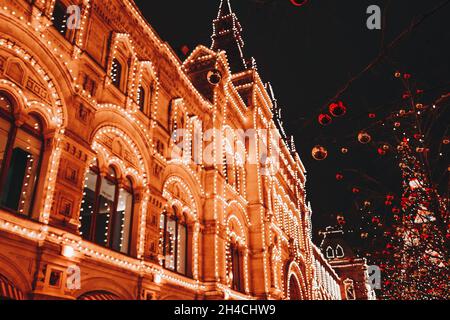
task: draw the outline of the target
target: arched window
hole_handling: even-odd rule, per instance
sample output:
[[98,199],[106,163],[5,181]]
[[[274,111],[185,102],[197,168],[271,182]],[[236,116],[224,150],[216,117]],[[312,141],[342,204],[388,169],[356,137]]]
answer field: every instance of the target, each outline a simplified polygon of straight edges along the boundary
[[330,259],[335,258],[334,252],[332,248],[329,245],[326,250],[326,257]]
[[137,93],[137,100],[139,107],[140,111],[145,112],[146,100],[146,92],[143,86],[140,86]]
[[341,245],[337,245],[336,250],[336,256],[337,258],[341,258],[344,257],[344,251]]
[[173,213],[169,215],[166,211],[161,214],[160,223],[160,232],[161,236],[160,240],[162,249],[163,259],[163,267],[181,274],[187,275],[188,258],[187,260],[188,252],[188,233],[185,218],[183,219],[177,214],[177,210],[174,206]]
[[118,59],[114,58],[112,64],[111,76],[111,80],[114,86],[115,86],[119,89],[122,90],[122,83],[123,71],[123,67],[121,63]]
[[290,300],[301,300],[302,297],[301,292],[298,281],[294,275],[291,275],[289,281],[289,296]]
[[232,289],[237,291],[242,292],[244,291],[243,270],[243,257],[238,245],[234,243],[230,245],[231,269],[232,279]]
[[130,232],[131,228],[134,202],[132,182],[127,178],[123,186],[119,186],[117,175],[114,169],[110,167],[107,175],[102,177],[97,166],[93,166],[90,170],[87,175],[83,196],[80,218],[81,222],[80,233],[84,239],[112,249],[119,252],[129,254],[131,236]]
[[18,126],[15,118],[13,114],[13,107],[6,95],[0,93],[0,159],[1,163],[0,178],[0,206],[5,209],[24,215],[30,216],[32,209],[34,200],[35,188],[38,180],[43,147],[43,134],[41,121],[33,115],[27,115],[24,123]]

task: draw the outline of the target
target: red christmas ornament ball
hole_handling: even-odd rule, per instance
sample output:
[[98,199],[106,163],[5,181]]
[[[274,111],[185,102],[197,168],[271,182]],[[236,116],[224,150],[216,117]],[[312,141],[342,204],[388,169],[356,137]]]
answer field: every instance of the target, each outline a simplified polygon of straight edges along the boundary
[[328,154],[328,152],[326,148],[322,146],[318,145],[312,149],[312,155],[315,160],[320,161],[324,160],[327,158]]
[[334,116],[335,117],[340,117],[345,115],[347,111],[347,107],[344,105],[342,101],[338,101],[338,102],[330,104],[329,109],[330,114]]
[[385,156],[387,154],[386,150],[385,150],[381,147],[377,149],[379,150],[377,151],[380,156]]
[[323,126],[327,126],[327,125],[331,124],[332,120],[332,118],[327,114],[320,114],[318,118],[319,123]]

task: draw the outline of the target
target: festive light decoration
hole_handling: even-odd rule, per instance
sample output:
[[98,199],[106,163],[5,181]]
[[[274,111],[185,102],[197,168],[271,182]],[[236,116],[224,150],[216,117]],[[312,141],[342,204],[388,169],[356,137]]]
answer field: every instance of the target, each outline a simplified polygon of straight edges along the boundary
[[[55,1],[40,0],[33,3],[33,17],[25,17],[7,6],[0,8],[0,14],[18,23],[36,38],[36,43],[54,56],[55,69],[67,71],[67,76],[54,78],[36,57],[8,39],[0,39],[0,47],[12,53],[32,66],[49,92],[49,104],[36,101],[8,80],[0,79],[1,89],[13,90],[22,101],[25,110],[45,113],[49,129],[55,130],[55,136],[47,139],[50,155],[43,189],[45,197],[40,222],[0,219],[0,228],[38,243],[48,242],[61,246],[61,259],[84,259],[111,265],[139,277],[149,276],[158,287],[168,283],[197,293],[208,289],[200,281],[200,243],[204,226],[201,218],[203,202],[209,202],[215,224],[212,228],[214,235],[214,266],[217,288],[228,298],[249,299],[253,282],[249,273],[253,264],[249,242],[248,229],[256,224],[261,230],[261,244],[257,249],[261,254],[264,294],[270,298],[290,298],[290,284],[284,276],[295,278],[304,298],[313,298],[310,279],[317,278],[323,297],[340,299],[339,279],[324,259],[310,257],[316,249],[311,241],[311,208],[305,201],[305,169],[295,149],[294,143],[283,139],[272,118],[272,102],[254,66],[242,72],[230,74],[227,54],[223,51],[215,52],[200,46],[181,64],[170,48],[160,40],[138,11],[132,1],[124,0],[122,9],[130,20],[139,24],[138,34],[158,49],[171,68],[185,96],[174,99],[173,129],[181,127],[188,129],[187,144],[192,148],[195,126],[202,128],[201,120],[193,118],[192,113],[209,113],[213,124],[221,129],[247,125],[268,130],[269,134],[257,133],[257,138],[268,143],[268,157],[280,154],[280,171],[274,170],[275,161],[256,165],[256,170],[249,173],[246,165],[249,155],[244,143],[235,140],[230,142],[239,152],[228,161],[230,171],[221,171],[220,164],[214,164],[210,181],[205,180],[202,173],[203,165],[196,167],[185,153],[181,160],[170,159],[158,148],[156,133],[160,127],[160,84],[158,65],[137,59],[145,51],[138,47],[134,32],[113,33],[101,84],[105,90],[112,90],[125,99],[123,103],[99,103],[95,94],[81,86],[78,77],[82,64],[80,59],[91,59],[82,53],[86,50],[89,17],[93,8],[90,0],[82,1],[80,28],[76,31],[72,42],[61,45],[62,38],[50,28]],[[126,256],[85,240],[78,236],[59,229],[51,214],[55,204],[62,155],[66,152],[66,128],[69,112],[60,94],[66,92],[96,112],[95,118],[118,119],[117,123],[102,122],[89,139],[90,146],[96,154],[93,161],[97,161],[102,168],[112,166],[117,169],[117,180],[128,177],[132,180],[139,199],[134,206],[136,213],[136,257]],[[165,177],[162,194],[165,209],[176,204],[192,221],[192,279],[174,273],[147,259],[147,240],[150,208],[154,209],[151,174],[153,162],[183,172],[183,178],[174,174]],[[224,88],[225,104],[216,89],[212,103],[201,94],[190,79],[189,65],[216,58],[216,64],[206,77],[212,85]],[[224,271],[222,261],[231,258],[225,254],[231,242],[238,243],[243,254],[244,292],[235,292],[223,279],[224,274],[230,278],[230,272]],[[255,202],[267,204],[250,209],[246,183],[250,173],[257,183]],[[253,87],[252,112],[240,95],[240,91]],[[212,137],[215,144],[214,156],[223,157],[225,149],[217,137]],[[284,250],[288,247],[294,255],[287,275],[283,268],[287,261]],[[253,84],[234,85],[233,80],[253,77]],[[178,185],[188,195],[182,199],[171,187]],[[272,256],[269,252],[275,233],[279,240]],[[123,143],[127,148],[111,148],[110,141]],[[61,89],[55,79],[71,82],[66,88]],[[258,160],[266,151],[258,145],[256,152]],[[82,168],[79,173],[86,178],[90,168]],[[114,208],[105,203],[105,211],[112,213]],[[125,217],[120,218],[119,227],[125,228]],[[127,188],[118,182],[118,189],[121,193]],[[228,183],[224,183],[222,173],[228,174]],[[278,291],[275,295],[271,292],[272,282]],[[26,178],[32,178],[29,164]],[[197,56],[204,49],[209,55]],[[270,145],[270,141],[281,141],[275,146]],[[339,106],[333,112],[336,117],[339,113]],[[266,164],[269,168],[268,173],[263,173]],[[275,215],[277,223],[269,221]],[[146,108],[140,108],[141,103],[147,104]],[[213,191],[208,190],[211,182]],[[30,156],[30,163],[36,160]],[[118,203],[124,205],[121,197]],[[224,246],[221,239],[227,239]]]
[[327,158],[328,154],[328,152],[326,148],[322,146],[315,146],[312,151],[312,155],[315,160],[320,161],[324,160]]
[[358,141],[362,144],[367,144],[371,142],[372,140],[372,138],[370,134],[364,131],[360,131],[362,132],[358,133]]
[[338,102],[330,104],[329,109],[330,114],[334,116],[335,117],[339,117],[344,116],[347,112],[347,108],[342,101],[338,101]]
[[[383,299],[429,300],[434,299],[449,299],[449,288],[448,284],[449,264],[448,251],[449,229],[448,200],[442,196],[446,191],[446,176],[441,174],[441,169],[448,170],[446,163],[442,161],[447,153],[446,131],[441,129],[446,127],[444,107],[448,104],[448,93],[443,94],[433,102],[427,103],[421,101],[432,92],[416,88],[412,81],[413,75],[398,72],[393,75],[405,86],[401,101],[388,113],[381,111],[367,114],[369,119],[375,120],[364,129],[359,129],[350,136],[357,135],[357,141],[362,144],[373,144],[384,164],[388,161],[394,162],[393,169],[399,173],[403,192],[401,196],[393,192],[379,194],[381,189],[387,190],[381,183],[382,178],[375,178],[357,169],[347,169],[357,175],[366,185],[357,188],[349,186],[360,211],[355,221],[350,221],[351,214],[345,216],[350,220],[346,222],[343,214],[338,214],[337,223],[344,229],[356,233],[359,239],[354,242],[358,244],[358,250],[365,255],[371,264],[379,265],[382,270],[383,283],[378,295]],[[349,148],[345,146],[345,152],[341,149],[341,154],[347,154]],[[367,200],[360,201],[363,195]]]
[[332,120],[332,118],[327,114],[320,114],[318,118],[319,123],[324,126],[326,126],[330,124],[331,124]]

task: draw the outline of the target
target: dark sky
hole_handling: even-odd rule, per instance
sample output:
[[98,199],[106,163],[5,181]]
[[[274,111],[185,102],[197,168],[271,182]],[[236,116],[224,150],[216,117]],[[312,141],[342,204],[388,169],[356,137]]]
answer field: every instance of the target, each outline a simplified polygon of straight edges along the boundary
[[[366,115],[370,112],[383,113],[388,108],[396,108],[403,89],[393,75],[395,70],[411,73],[415,82],[425,90],[429,99],[433,99],[449,88],[450,78],[449,62],[450,58],[450,4],[429,17],[388,52],[380,63],[357,79],[339,98],[350,108],[346,117],[325,128],[317,124],[317,116],[344,85],[379,55],[383,47],[394,39],[414,21],[444,1],[440,0],[369,0],[310,0],[308,4],[299,8],[292,5],[289,0],[232,0],[232,6],[244,29],[245,54],[255,58],[263,81],[271,81],[279,102],[284,108],[284,120],[287,131],[295,136],[298,151],[308,171],[307,193],[314,210],[314,226],[316,231],[336,222],[336,215],[339,211],[349,216],[358,200],[348,191],[355,185],[368,189],[367,197],[372,196],[374,191],[380,194],[395,190],[399,181],[392,162],[380,161],[373,150],[361,150],[360,146],[354,146],[356,132],[368,125]],[[211,46],[212,21],[217,15],[219,0],[175,0],[169,1],[135,0],[158,34],[177,51],[185,44],[191,49],[200,44]],[[379,5],[383,11],[383,30],[369,31],[366,26],[367,7],[374,4]],[[323,162],[313,161],[310,149],[317,144],[326,145],[330,150],[330,158]],[[336,183],[335,174],[345,170],[360,172],[343,186]],[[351,149],[346,159],[338,151],[344,145]],[[381,182],[373,185],[365,178],[366,174]]]

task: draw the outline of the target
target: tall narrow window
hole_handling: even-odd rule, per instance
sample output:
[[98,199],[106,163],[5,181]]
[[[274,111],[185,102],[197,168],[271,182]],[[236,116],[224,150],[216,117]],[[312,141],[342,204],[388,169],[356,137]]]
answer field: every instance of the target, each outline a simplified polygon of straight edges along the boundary
[[4,208],[25,215],[30,215],[34,199],[35,187],[39,176],[38,172],[40,168],[41,157],[43,141],[42,128],[40,120],[32,115],[28,116],[24,124],[18,127],[12,114],[12,107],[8,98],[0,93],[0,154],[1,160],[0,183],[0,205]]
[[244,290],[242,275],[242,256],[240,252],[239,247],[235,244],[231,244],[230,247],[231,262],[232,274],[232,289],[241,292]]
[[99,181],[99,175],[97,167],[93,167],[87,174],[84,188],[82,204],[81,208],[80,219],[81,223],[80,232],[83,238],[90,240],[90,233],[91,228],[94,218],[94,214],[96,207],[96,195],[97,185]]
[[115,58],[114,57],[112,64],[111,78],[112,82],[117,88],[122,89],[121,85],[122,79],[123,68],[121,63]]
[[92,167],[87,176],[83,196],[80,219],[81,219],[80,233],[84,239],[112,249],[125,254],[129,253],[131,238],[131,228],[133,212],[133,189],[131,181],[127,180],[124,186],[120,189],[116,173],[114,169],[110,168],[108,174],[104,177],[101,176],[97,167]]
[[161,238],[161,244],[163,257],[163,265],[165,268],[179,273],[185,275],[187,274],[187,225],[176,216],[176,210],[174,207],[174,214],[170,216],[165,212],[161,214],[160,222]]
[[140,111],[145,112],[146,97],[145,90],[143,86],[140,86],[138,90],[137,96],[137,100],[139,107]]
[[62,1],[58,0],[56,0],[52,19],[53,20],[53,24],[58,31],[63,35],[65,36],[67,31],[67,19],[68,21],[67,7]]
[[101,179],[101,183],[98,198],[98,207],[94,232],[94,242],[100,245],[108,246],[110,233],[110,224],[111,218],[115,211],[116,198],[117,194],[117,181],[116,174],[114,169],[110,168],[108,174]]
[[112,248],[117,251],[127,253],[129,249],[130,239],[130,234],[132,218],[133,198],[132,187],[132,183],[128,178],[125,185],[119,190],[119,194],[116,212],[114,216],[112,228]]

